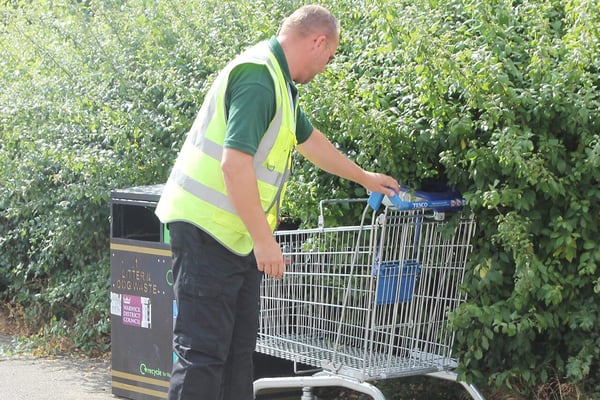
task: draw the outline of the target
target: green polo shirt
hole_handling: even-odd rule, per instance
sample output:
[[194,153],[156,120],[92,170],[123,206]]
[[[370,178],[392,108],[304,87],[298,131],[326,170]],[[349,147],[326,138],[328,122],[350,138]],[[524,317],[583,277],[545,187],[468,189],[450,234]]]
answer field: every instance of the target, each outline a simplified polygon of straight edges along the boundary
[[[266,66],[262,65],[247,63],[234,67],[229,76],[228,87],[226,92],[225,105],[228,111],[227,124],[224,147],[236,149],[252,155],[256,153],[260,142],[276,112],[276,102],[274,82]],[[293,96],[297,95],[297,88],[291,78],[288,65],[282,49],[276,38],[272,37],[269,42],[270,47],[274,54],[291,89]],[[298,106],[296,118],[296,137],[299,144],[307,140],[314,128],[301,108]]]

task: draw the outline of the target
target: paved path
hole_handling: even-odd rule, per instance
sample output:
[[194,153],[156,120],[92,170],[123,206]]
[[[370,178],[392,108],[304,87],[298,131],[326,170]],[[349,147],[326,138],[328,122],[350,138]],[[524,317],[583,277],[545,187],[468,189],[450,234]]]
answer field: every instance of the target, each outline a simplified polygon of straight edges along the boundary
[[[110,361],[77,359],[70,357],[49,357],[41,358],[20,354],[14,354],[10,336],[0,335],[0,400],[124,400],[128,399],[112,395]],[[301,395],[289,390],[267,391],[256,398],[274,400],[292,400],[299,399]]]
[[12,354],[10,337],[0,336],[0,399],[23,400],[97,400],[118,399],[120,398],[111,394],[110,362],[99,360],[83,360],[66,357],[59,357],[37,358],[30,356]]

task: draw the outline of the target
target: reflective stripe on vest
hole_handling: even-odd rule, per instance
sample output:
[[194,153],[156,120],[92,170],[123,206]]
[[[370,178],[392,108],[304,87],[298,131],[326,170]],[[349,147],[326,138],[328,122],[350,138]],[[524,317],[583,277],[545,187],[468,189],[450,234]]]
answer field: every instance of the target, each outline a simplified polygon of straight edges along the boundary
[[227,196],[220,166],[223,150],[223,143],[225,131],[225,112],[224,99],[229,73],[238,64],[250,62],[266,65],[274,81],[276,98],[276,113],[260,143],[253,159],[261,203],[270,226],[274,230],[279,214],[279,206],[284,194],[286,182],[289,176],[291,163],[291,152],[296,143],[294,115],[295,111],[294,103],[288,94],[288,86],[273,55],[264,42],[233,61],[217,78],[212,86],[177,159],[157,207],[156,212],[162,222],[181,220],[193,223],[209,233],[232,251],[239,254],[248,254],[252,249],[253,243],[245,227]]

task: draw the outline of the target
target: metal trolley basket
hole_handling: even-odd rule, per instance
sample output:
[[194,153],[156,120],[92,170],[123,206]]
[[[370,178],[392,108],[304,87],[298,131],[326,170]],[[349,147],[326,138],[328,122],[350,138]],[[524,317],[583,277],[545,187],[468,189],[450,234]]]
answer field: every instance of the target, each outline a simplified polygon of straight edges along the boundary
[[[460,290],[475,228],[474,217],[460,215],[444,220],[444,212],[461,206],[461,199],[403,201],[401,197],[386,198],[374,192],[368,200],[360,225],[320,228],[275,232],[276,237],[282,247],[287,264],[285,277],[281,280],[264,279],[261,290],[261,316],[257,347],[259,352],[317,368],[318,373],[308,376],[297,375],[289,377],[261,378],[254,382],[255,395],[267,388],[303,388],[303,399],[313,399],[312,388],[327,386],[344,387],[367,394],[377,400],[385,400],[383,393],[368,381],[422,374],[457,381],[457,375],[451,371],[457,364],[452,355],[453,333],[446,315],[465,299]],[[473,399],[484,399],[474,386],[461,382]]]

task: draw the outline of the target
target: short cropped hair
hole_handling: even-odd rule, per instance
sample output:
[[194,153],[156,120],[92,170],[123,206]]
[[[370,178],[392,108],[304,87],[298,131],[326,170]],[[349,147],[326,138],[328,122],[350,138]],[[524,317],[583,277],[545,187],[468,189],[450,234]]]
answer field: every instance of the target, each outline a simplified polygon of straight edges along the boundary
[[284,20],[280,31],[284,33],[291,31],[300,36],[305,37],[315,33],[321,33],[325,34],[329,37],[339,37],[341,29],[339,21],[336,18],[329,10],[319,5],[305,5],[296,10]]

